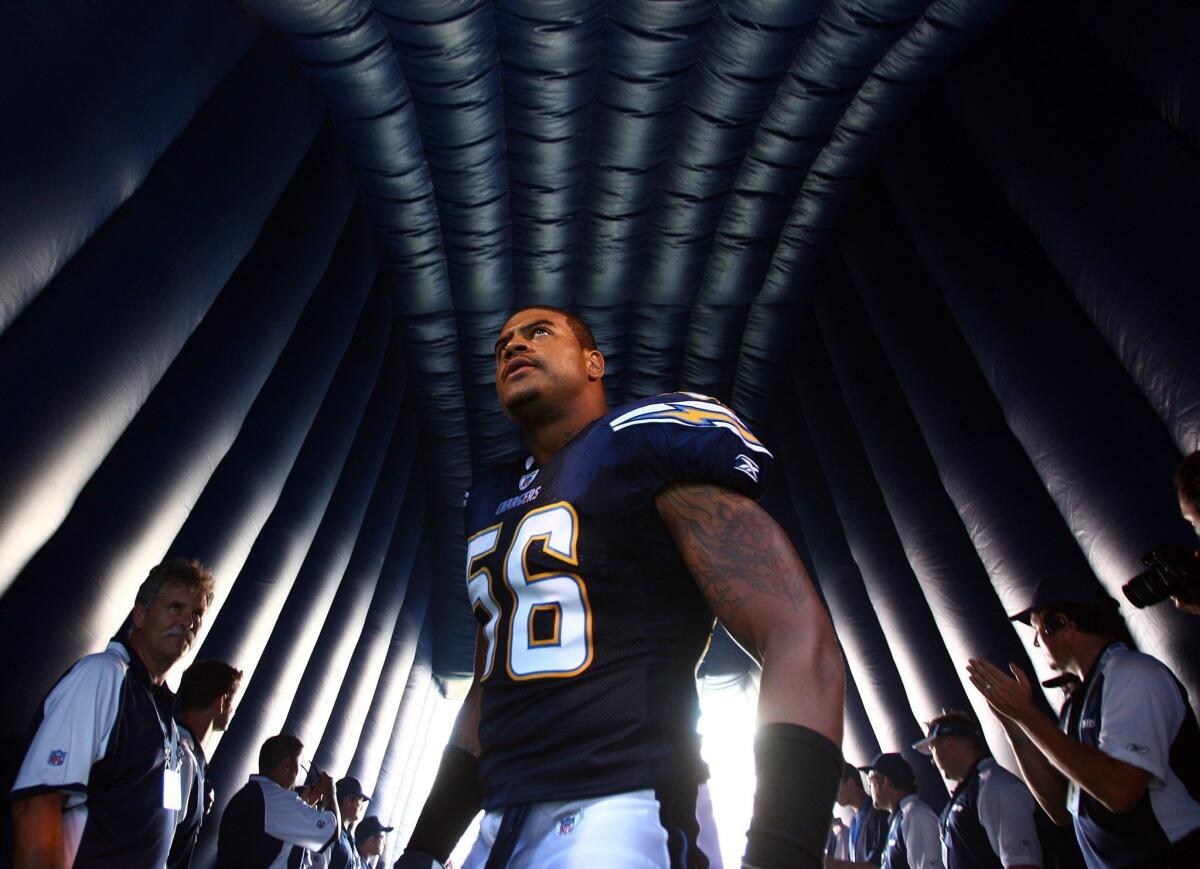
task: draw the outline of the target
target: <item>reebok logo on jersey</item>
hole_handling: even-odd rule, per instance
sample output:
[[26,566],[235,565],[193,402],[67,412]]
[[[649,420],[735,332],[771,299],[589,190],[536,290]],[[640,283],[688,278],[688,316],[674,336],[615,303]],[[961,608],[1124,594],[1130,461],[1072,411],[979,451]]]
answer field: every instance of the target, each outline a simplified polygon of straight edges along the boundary
[[734,469],[747,475],[752,481],[757,482],[759,477],[760,470],[759,465],[747,456],[743,454],[738,454],[735,459]]
[[576,812],[559,819],[557,823],[556,830],[557,836],[561,838],[573,832],[580,814]]
[[1135,743],[1131,743],[1126,746],[1128,751],[1143,755],[1148,755],[1150,751],[1149,747]]
[[66,752],[62,750],[54,750],[49,753],[48,761],[47,761],[50,766],[59,767],[64,764],[67,756]]

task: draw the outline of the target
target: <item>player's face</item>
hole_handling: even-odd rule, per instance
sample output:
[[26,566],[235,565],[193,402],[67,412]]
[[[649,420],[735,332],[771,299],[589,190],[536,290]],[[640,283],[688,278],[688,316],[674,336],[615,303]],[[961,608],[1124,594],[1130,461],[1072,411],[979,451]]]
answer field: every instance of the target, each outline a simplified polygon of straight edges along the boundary
[[510,319],[502,329],[496,345],[496,387],[501,406],[509,416],[519,421],[537,415],[541,409],[567,402],[584,389],[589,381],[589,353],[583,350],[561,313],[537,308],[520,312]]
[[134,628],[141,632],[146,650],[157,662],[172,663],[180,658],[194,642],[201,626],[207,607],[206,597],[202,591],[169,581],[160,590],[154,602],[148,607],[134,606]]

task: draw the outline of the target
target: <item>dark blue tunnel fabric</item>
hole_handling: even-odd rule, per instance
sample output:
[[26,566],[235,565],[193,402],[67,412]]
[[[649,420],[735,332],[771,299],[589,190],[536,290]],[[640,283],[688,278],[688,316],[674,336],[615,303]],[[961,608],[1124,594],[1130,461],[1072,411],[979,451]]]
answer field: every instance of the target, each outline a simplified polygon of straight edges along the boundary
[[875,182],[869,189],[841,244],[842,257],[894,373],[934,461],[944,490],[951,499],[1007,614],[1025,607],[1039,578],[1050,575],[1086,591],[1097,587],[1089,566],[1015,435],[1007,426],[1003,412],[927,270],[913,250],[908,233],[882,186]]
[[[963,140],[962,133],[929,105],[918,120],[938,124],[938,135],[917,137],[918,125],[899,144],[886,171],[887,183],[922,260],[929,270],[999,402],[1007,420],[1103,586],[1120,600],[1120,585],[1141,570],[1138,556],[1169,540],[1188,546],[1190,535],[1181,517],[1169,479],[1181,456],[1157,416],[1052,268],[1028,231],[1004,205],[1000,193]],[[1200,636],[1184,615],[1164,607],[1129,611],[1125,613],[1134,638],[1143,648],[1167,661],[1195,697],[1200,685]]]
[[[16,2],[0,39],[0,652],[31,662],[0,725],[0,787],[10,780],[33,707],[61,671],[117,631],[148,568],[166,554],[201,558],[217,572],[216,596],[191,659],[224,658],[245,671],[242,702],[211,758],[223,800],[242,782],[263,737],[284,727],[300,732],[317,764],[361,777],[385,822],[410,823],[423,787],[425,740],[471,669],[476,631],[463,580],[462,496],[476,473],[521,454],[520,433],[497,407],[493,341],[515,305],[556,304],[583,314],[607,355],[606,392],[612,403],[682,387],[728,400],[778,456],[779,473],[763,504],[794,542],[828,608],[847,660],[846,754],[862,762],[881,749],[907,751],[931,803],[946,799],[937,771],[907,747],[941,706],[981,708],[961,677],[966,655],[1012,660],[1049,675],[1028,634],[1006,623],[1045,576],[1116,595],[1152,545],[1196,545],[1176,506],[1170,473],[1200,442],[1194,231],[1200,217],[1200,12],[1182,0],[1041,3],[1036,0],[243,0]],[[1171,665],[1200,704],[1200,622],[1165,605],[1125,613],[1138,643]],[[744,686],[754,678],[746,655],[719,632],[703,676]],[[199,867],[207,869],[215,844],[205,837]]]
[[[7,82],[4,101],[8,133],[0,139],[0,164],[21,169],[6,176],[0,212],[0,332],[4,331],[87,240],[139,187],[154,165],[249,48],[259,30],[259,22],[238,5],[191,0],[164,6],[151,2],[79,5],[66,10],[33,0],[22,0],[5,5],[5,29],[0,41],[0,81]],[[72,67],[88,71],[73,86],[65,87]]]
[[355,207],[349,218],[328,267],[238,433],[237,439],[218,465],[169,549],[171,556],[200,558],[217,576],[237,575],[277,503],[349,346],[376,275],[378,260],[369,222],[361,207]]
[[912,602],[923,598],[921,587],[904,553],[899,536],[870,467],[869,459],[838,387],[837,376],[815,322],[808,318],[796,325],[797,345],[792,362],[796,393],[849,549],[889,643],[919,719],[927,721],[944,709],[965,708],[966,696],[958,675],[950,661],[943,637],[928,606],[912,607]]
[[[729,188],[782,79],[824,4],[807,0],[784,5],[738,2],[720,3],[709,26],[705,56],[693,76],[674,134],[676,145],[660,173],[657,205],[651,210],[643,269],[634,283],[640,303],[633,310],[633,331],[643,339],[628,348],[629,398],[671,390],[678,379],[689,309],[701,278]],[[647,360],[670,359],[671,365],[647,365]],[[639,327],[640,319],[651,318],[653,328]],[[624,356],[624,348],[618,345],[617,356]]]
[[[1106,70],[1094,47],[1079,35],[1064,42],[1061,35],[1069,26],[1036,26],[1028,13],[1014,17],[992,35],[946,91],[972,142],[1004,189],[1007,201],[1033,233],[1060,276],[1162,420],[1181,452],[1190,451],[1200,440],[1200,348],[1193,325],[1200,320],[1200,301],[1193,268],[1174,255],[1192,245],[1200,218],[1200,153],[1155,113],[1147,111],[1143,95],[1126,85],[1124,70]],[[1019,39],[1023,60],[1002,88],[986,73],[998,56],[1007,55]],[[1166,369],[1193,372],[1189,378],[1162,378]],[[1147,151],[1160,156],[1145,160]]]
[[[89,650],[78,638],[114,633],[125,619],[146,560],[154,561],[181,524],[212,473],[211,462],[227,452],[329,261],[354,194],[354,178],[338,155],[331,129],[319,137],[261,231],[258,244],[231,277],[124,432],[76,499],[69,517],[26,566],[0,602],[1,618],[13,625],[39,600],[56,599],[54,622],[42,631],[43,641],[57,654],[37,657],[27,666],[28,677],[14,690],[27,692],[20,702],[32,705],[64,669],[62,664]],[[28,639],[8,630],[0,640],[14,660]],[[296,221],[312,210],[327,212],[332,225]],[[87,583],[79,583],[79,552],[88,551]]]
[[[936,0],[879,62],[844,112],[821,154],[814,160],[783,230],[761,287],[744,319],[745,331],[732,382],[732,403],[752,422],[769,413],[770,393],[779,361],[786,357],[788,309],[798,300],[807,300],[815,286],[815,274],[830,242],[841,229],[861,179],[875,169],[889,141],[934,80],[1004,12],[1015,0]],[[713,369],[724,372],[735,359],[714,360]]]
[[[313,756],[315,764],[324,769],[350,769],[350,773],[365,779],[372,770],[351,768],[352,756],[357,755],[366,726],[361,712],[369,708],[386,675],[390,642],[410,593],[411,580],[422,531],[426,495],[420,470],[413,467],[404,495],[403,507],[397,516],[373,595],[362,612],[352,621],[344,620],[340,628],[355,641],[336,696],[326,709],[328,721]],[[427,607],[428,589],[412,589],[412,598],[423,598],[422,618]],[[414,440],[410,420],[397,430],[397,436]]]
[[[959,662],[972,658],[1016,663],[1028,673],[1034,672],[977,553],[939,479],[935,465],[882,349],[867,323],[866,315],[844,273],[839,270],[814,301],[818,324],[854,424],[905,555],[952,659]],[[1014,764],[1002,728],[979,693],[971,689],[961,664],[955,672],[978,719],[986,724],[995,753]]]
[[[825,599],[852,676],[881,750],[903,752],[918,774],[923,799],[943,803],[947,797],[945,786],[927,759],[910,749],[911,744],[924,736],[909,695],[917,698],[920,687],[916,681],[904,682],[902,675],[843,531],[838,522],[836,506],[823,473],[813,441],[795,397],[787,396],[778,411],[774,441],[778,446],[808,550],[814,580]],[[924,714],[925,703],[922,699],[918,715]]]
[[[386,592],[380,585],[384,580],[383,567],[393,539],[397,537],[397,525],[414,473],[415,439],[407,406],[402,408],[359,530],[354,539],[354,549],[341,577],[315,640],[307,646],[309,655],[281,731],[291,733],[311,744],[325,732],[339,687],[339,677],[345,676],[368,612],[377,592]],[[398,540],[406,541],[402,533]]]
[[[5,332],[0,347],[0,405],[20,415],[25,424],[4,429],[0,442],[6,458],[0,482],[0,589],[5,589],[67,514],[75,497],[127,426],[251,246],[321,124],[320,104],[277,38],[265,33],[156,165],[148,179],[101,228]],[[174,227],[169,235],[160,234],[164,224]]]

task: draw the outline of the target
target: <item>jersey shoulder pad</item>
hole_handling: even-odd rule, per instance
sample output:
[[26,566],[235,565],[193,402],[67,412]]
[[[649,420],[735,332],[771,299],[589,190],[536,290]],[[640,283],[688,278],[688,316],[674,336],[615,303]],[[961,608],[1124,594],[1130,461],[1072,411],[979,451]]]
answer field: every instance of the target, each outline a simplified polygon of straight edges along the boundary
[[657,469],[661,484],[674,481],[706,482],[724,486],[758,498],[765,487],[766,472],[774,457],[769,450],[732,410],[714,398],[693,393],[675,392],[640,400],[623,406],[610,414],[607,423],[618,443],[650,459]]

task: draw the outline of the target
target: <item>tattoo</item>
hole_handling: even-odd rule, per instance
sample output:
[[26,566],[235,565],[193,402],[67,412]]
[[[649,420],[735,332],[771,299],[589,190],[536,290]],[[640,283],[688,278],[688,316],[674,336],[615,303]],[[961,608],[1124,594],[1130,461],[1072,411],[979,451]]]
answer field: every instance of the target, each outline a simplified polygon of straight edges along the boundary
[[726,624],[753,596],[764,596],[798,613],[806,596],[805,575],[797,557],[779,527],[762,508],[744,496],[716,486],[691,484],[674,484],[660,492],[658,498],[660,513],[696,582],[712,609]]

